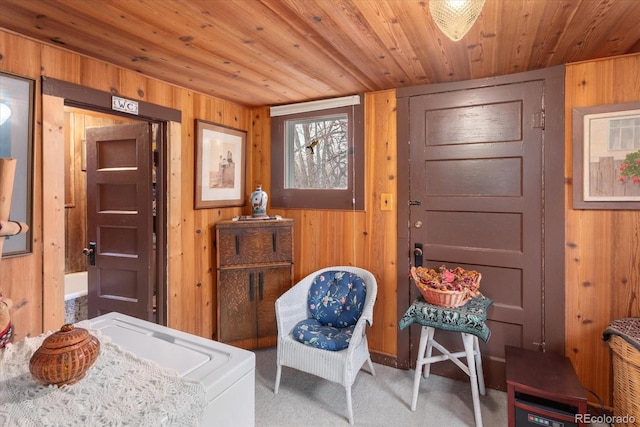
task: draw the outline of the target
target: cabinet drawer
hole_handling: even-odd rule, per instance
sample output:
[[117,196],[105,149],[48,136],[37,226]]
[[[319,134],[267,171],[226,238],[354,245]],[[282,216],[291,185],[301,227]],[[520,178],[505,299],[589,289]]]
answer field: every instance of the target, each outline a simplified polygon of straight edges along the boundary
[[292,248],[292,227],[258,227],[224,228],[217,228],[217,246],[218,266],[221,267],[233,265],[262,263],[285,262],[292,262],[293,257]]

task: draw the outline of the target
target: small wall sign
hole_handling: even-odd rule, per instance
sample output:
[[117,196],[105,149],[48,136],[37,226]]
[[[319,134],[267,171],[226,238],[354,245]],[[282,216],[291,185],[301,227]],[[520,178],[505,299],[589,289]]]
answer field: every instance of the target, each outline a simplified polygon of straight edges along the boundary
[[138,102],[115,96],[112,96],[112,110],[124,112],[130,114],[138,115],[139,109]]

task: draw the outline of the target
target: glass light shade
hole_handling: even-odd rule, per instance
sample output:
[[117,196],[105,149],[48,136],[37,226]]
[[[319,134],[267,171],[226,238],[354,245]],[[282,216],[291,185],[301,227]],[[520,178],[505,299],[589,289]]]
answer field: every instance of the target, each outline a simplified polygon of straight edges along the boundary
[[473,25],[481,13],[485,0],[429,0],[429,9],[435,23],[446,36],[454,41],[460,40],[469,30]]

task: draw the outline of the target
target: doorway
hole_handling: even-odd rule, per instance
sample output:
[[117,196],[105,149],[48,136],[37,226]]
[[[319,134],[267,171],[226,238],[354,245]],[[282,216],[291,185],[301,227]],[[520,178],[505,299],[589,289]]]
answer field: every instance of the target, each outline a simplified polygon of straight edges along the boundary
[[[420,294],[415,285],[406,278],[410,266],[421,262],[430,268],[460,266],[482,272],[481,292],[494,301],[488,312],[487,324],[491,330],[490,341],[481,344],[486,385],[505,391],[504,347],[508,345],[534,350],[564,353],[564,271],[563,140],[563,67],[482,80],[429,86],[398,91],[398,141],[409,141],[407,145],[399,144],[399,183],[409,189],[405,201],[399,200],[399,237],[407,236],[399,248],[398,260],[407,260],[398,270],[399,314]],[[399,361],[414,367],[420,332],[418,325],[399,335]],[[436,339],[453,352],[463,349],[458,334],[438,333]],[[452,364],[438,364],[431,369],[436,374],[463,379],[462,373]],[[424,254],[414,259],[414,248],[422,245]]]
[[43,287],[43,298],[49,302],[43,306],[44,329],[58,328],[64,319],[64,287],[65,247],[61,244],[65,239],[64,219],[59,216],[65,212],[64,206],[65,184],[62,178],[66,175],[64,171],[64,129],[68,126],[64,121],[64,108],[74,108],[95,115],[101,114],[123,122],[153,123],[152,132],[156,144],[154,150],[146,152],[156,168],[155,193],[156,197],[154,230],[157,251],[152,263],[158,285],[155,297],[155,321],[160,324],[167,325],[167,287],[168,283],[167,256],[167,200],[166,196],[167,180],[166,175],[169,125],[179,127],[181,120],[180,111],[137,100],[139,107],[138,115],[125,114],[112,110],[112,94],[53,79],[42,77],[44,127],[49,131],[44,133],[42,158],[44,176],[49,177],[43,181],[43,191],[61,196],[45,198],[43,209],[50,217],[43,227],[44,254],[43,276],[48,285]]

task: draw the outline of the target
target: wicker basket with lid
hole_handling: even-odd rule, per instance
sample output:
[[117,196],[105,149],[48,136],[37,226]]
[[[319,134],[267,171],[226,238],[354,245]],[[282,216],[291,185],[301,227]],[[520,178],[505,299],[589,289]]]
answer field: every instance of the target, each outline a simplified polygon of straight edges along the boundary
[[37,379],[45,383],[59,386],[74,384],[83,378],[88,370],[94,363],[99,355],[100,345],[98,339],[83,328],[76,328],[71,324],[64,324],[60,330],[46,338],[30,359],[29,368],[32,375]]

